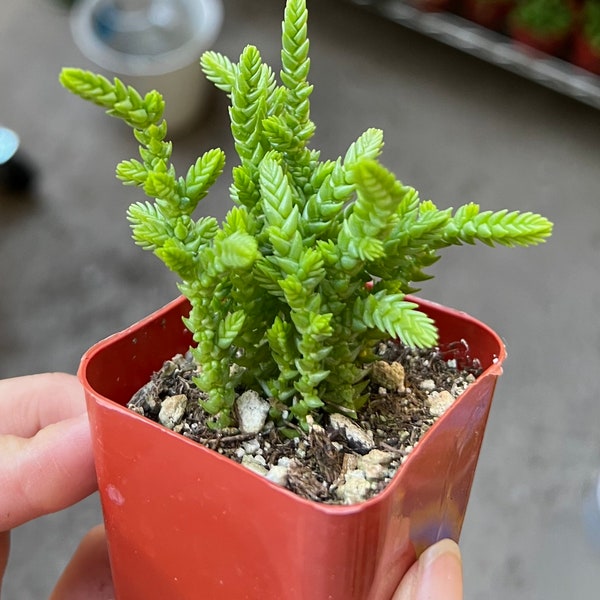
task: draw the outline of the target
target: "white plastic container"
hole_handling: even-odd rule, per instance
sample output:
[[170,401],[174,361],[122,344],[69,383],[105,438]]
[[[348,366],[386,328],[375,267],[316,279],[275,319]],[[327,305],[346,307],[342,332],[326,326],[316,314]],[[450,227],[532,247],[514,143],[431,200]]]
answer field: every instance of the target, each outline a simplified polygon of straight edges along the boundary
[[[71,14],[71,29],[74,40],[84,56],[100,68],[108,76],[116,76],[143,93],[156,89],[164,96],[166,103],[165,117],[169,123],[169,136],[185,134],[200,117],[206,108],[209,94],[213,87],[204,77],[199,64],[201,54],[212,47],[220,31],[223,18],[222,0],[159,0],[129,3],[126,11],[113,11],[125,20],[124,32],[119,30],[123,23],[117,23],[113,30],[98,17],[115,8],[114,0],[81,0]],[[177,31],[164,26],[173,22],[174,17],[178,18]]]

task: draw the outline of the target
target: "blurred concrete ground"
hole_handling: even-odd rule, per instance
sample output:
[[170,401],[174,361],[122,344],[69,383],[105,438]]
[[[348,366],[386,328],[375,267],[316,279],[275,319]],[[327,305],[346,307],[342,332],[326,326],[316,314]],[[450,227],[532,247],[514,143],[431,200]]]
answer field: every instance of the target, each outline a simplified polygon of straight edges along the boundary
[[[463,533],[466,600],[552,600],[596,597],[600,588],[600,554],[588,541],[581,516],[583,490],[600,465],[600,404],[596,377],[600,360],[600,324],[597,307],[600,290],[600,112],[335,0],[311,2],[313,117],[319,129],[314,143],[328,159],[337,157],[369,125],[386,131],[384,162],[404,180],[443,207],[473,200],[490,209],[519,208],[544,213],[556,223],[555,235],[545,247],[513,250],[463,247],[450,252],[435,266],[436,279],[423,287],[424,296],[471,313],[494,327],[506,341],[509,353],[504,377],[500,380]],[[154,258],[132,245],[124,215],[127,204],[141,197],[112,178],[116,161],[135,155],[136,147],[127,133],[96,109],[66,94],[56,81],[62,65],[88,66],[72,42],[66,13],[48,0],[3,0],[0,15],[0,120],[21,134],[24,149],[39,170],[38,188],[32,199],[0,198],[0,377],[50,370],[75,371],[82,352],[99,339],[136,321],[176,295],[173,279]],[[45,599],[82,533],[101,519],[96,497],[16,530],[3,600]],[[277,62],[282,0],[226,0],[226,20],[216,48],[235,58],[247,42],[257,43],[267,60]],[[219,145],[231,153],[224,98],[217,96],[210,114],[194,134],[176,144],[175,163],[185,166],[206,148]],[[221,216],[230,205],[224,177],[201,210]]]

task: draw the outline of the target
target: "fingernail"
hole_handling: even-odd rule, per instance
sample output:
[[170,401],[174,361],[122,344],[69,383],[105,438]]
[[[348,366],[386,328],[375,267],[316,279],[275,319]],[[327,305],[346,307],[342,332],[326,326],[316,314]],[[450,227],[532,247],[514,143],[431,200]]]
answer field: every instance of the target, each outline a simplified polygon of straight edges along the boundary
[[460,550],[457,544],[452,540],[446,539],[435,544],[426,550],[420,558],[419,583],[417,590],[416,600],[433,600],[437,599],[452,600],[462,600],[462,567]]

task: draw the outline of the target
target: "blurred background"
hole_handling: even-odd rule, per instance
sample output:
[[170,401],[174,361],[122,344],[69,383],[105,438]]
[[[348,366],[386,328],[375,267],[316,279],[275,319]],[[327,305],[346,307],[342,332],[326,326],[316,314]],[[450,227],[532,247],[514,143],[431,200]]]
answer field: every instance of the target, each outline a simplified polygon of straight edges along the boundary
[[[519,209],[540,212],[555,222],[555,234],[545,246],[529,249],[454,248],[432,269],[437,278],[424,284],[422,296],[468,312],[492,326],[505,340],[509,354],[498,386],[462,536],[466,600],[595,598],[600,588],[600,518],[583,507],[600,468],[600,401],[596,376],[600,362],[600,168],[600,114],[598,110],[343,0],[312,0],[310,10],[312,117],[318,126],[313,146],[321,148],[323,157],[336,158],[369,126],[385,130],[384,164],[442,208],[473,200],[487,209]],[[0,124],[18,133],[21,142],[18,159],[36,174],[28,192],[18,192],[9,185],[0,189],[0,377],[9,377],[44,371],[76,371],[81,354],[96,341],[138,320],[177,295],[174,279],[153,256],[138,249],[131,241],[124,210],[142,193],[122,186],[113,176],[116,162],[135,155],[138,149],[129,132],[95,108],[67,94],[56,81],[62,65],[97,68],[76,45],[70,28],[69,3],[49,0],[2,0],[0,15]],[[7,600],[45,599],[82,535],[102,518],[96,495],[78,505],[16,529],[3,598]],[[235,59],[247,43],[257,44],[267,62],[278,65],[283,0],[224,0],[222,28],[211,46]],[[228,126],[226,97],[212,93],[196,123],[183,129],[175,143],[174,162],[182,171],[204,150],[220,145],[234,161]],[[204,213],[223,217],[230,204],[226,174],[199,208]]]

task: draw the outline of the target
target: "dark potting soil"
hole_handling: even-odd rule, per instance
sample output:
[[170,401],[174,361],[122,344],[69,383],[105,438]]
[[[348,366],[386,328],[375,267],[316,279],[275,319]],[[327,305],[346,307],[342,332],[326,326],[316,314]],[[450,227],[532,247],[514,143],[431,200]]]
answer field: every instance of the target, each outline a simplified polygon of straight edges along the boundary
[[204,397],[192,381],[198,368],[190,353],[169,359],[132,398],[128,404],[128,408],[158,422],[164,400],[185,395],[184,407],[178,420],[169,424],[169,428],[261,474],[306,499],[333,504],[349,504],[365,500],[382,491],[421,438],[448,406],[482,372],[479,362],[471,357],[465,342],[461,341],[442,348],[420,350],[407,348],[395,342],[382,343],[377,350],[381,363],[392,365],[403,381],[390,383],[373,373],[368,390],[369,397],[357,420],[351,424],[341,415],[325,415],[321,423],[314,423],[307,434],[298,429],[298,437],[291,439],[282,435],[273,423],[267,422],[259,434],[247,434],[234,426],[217,432],[207,426],[207,416],[197,402]]

